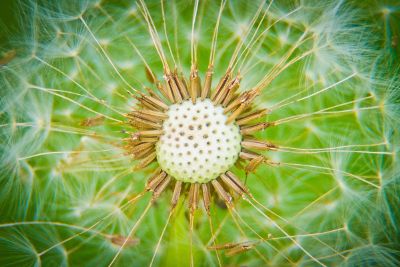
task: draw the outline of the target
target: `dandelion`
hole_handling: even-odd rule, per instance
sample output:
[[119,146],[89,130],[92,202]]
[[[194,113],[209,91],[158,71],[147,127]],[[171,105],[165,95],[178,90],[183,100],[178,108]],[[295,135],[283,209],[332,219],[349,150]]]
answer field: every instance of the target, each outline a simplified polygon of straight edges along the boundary
[[[118,3],[105,1],[51,2],[28,1],[19,10],[24,32],[10,39],[9,47],[0,57],[1,92],[0,113],[1,154],[0,199],[0,262],[2,266],[62,265],[81,266],[223,266],[228,265],[269,266],[395,266],[399,265],[398,203],[398,70],[396,64],[396,29],[392,24],[400,10],[389,3],[366,8],[354,1],[219,1],[138,1]],[[380,13],[380,20],[370,15],[369,10]]]

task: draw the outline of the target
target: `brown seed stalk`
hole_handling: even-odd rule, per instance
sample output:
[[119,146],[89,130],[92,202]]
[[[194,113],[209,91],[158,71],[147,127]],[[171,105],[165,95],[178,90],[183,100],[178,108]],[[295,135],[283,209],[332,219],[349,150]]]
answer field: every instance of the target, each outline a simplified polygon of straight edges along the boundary
[[147,181],[146,186],[146,190],[149,191],[154,191],[154,190],[159,183],[167,176],[167,173],[163,171],[160,172],[160,169],[158,169],[159,171],[157,172]]
[[235,80],[227,82],[219,89],[219,91],[215,96],[213,99],[214,106],[215,105],[219,105],[223,100],[225,98],[229,91],[230,86],[234,83]]
[[173,77],[174,81],[179,91],[182,96],[183,100],[187,100],[189,97],[189,91],[188,93],[187,89],[179,78],[175,72],[173,75]]
[[242,103],[228,118],[226,122],[226,124],[228,124],[232,122],[245,110],[246,106],[246,104],[244,103]]
[[142,143],[137,143],[139,144],[132,146],[134,147],[130,149],[130,153],[131,152],[134,154],[147,149],[150,148],[154,147],[154,144],[152,143],[140,142]]
[[259,123],[254,125],[242,126],[240,129],[241,134],[244,135],[249,135],[259,131],[261,131],[273,125],[273,123],[267,122],[262,122],[264,123]]
[[256,245],[254,244],[244,244],[240,245],[231,249],[224,254],[229,257],[241,253],[245,252],[251,249]]
[[244,193],[226,174],[221,174],[220,177],[223,182],[231,189],[239,195],[245,194]]
[[192,215],[198,207],[199,194],[200,184],[196,183],[192,183],[190,187],[189,194],[189,208]]
[[245,166],[245,171],[247,174],[253,172],[259,165],[265,161],[265,157],[261,155],[251,160],[250,161],[246,167]]
[[156,152],[153,152],[151,153],[145,157],[143,159],[136,167],[135,169],[137,170],[142,169],[146,167],[153,162],[156,158]]
[[209,65],[205,76],[205,80],[204,85],[201,92],[201,99],[204,100],[204,99],[209,97],[210,95],[211,87],[212,83],[213,69],[213,64]]
[[190,93],[191,99],[193,104],[196,103],[196,99],[199,94],[198,93],[201,89],[200,79],[198,75],[197,65],[192,65],[191,69],[190,78]]
[[163,131],[161,130],[142,130],[144,131],[140,131],[133,134],[132,137],[137,137],[139,139],[141,137],[153,137],[157,136],[157,137],[162,135],[163,133]]
[[178,202],[180,195],[182,187],[182,183],[184,182],[177,180],[175,184],[175,185],[171,201],[171,210],[173,210],[176,206]]
[[210,213],[210,204],[211,200],[209,184],[208,183],[204,184],[204,183],[200,186],[202,186],[202,190],[203,202],[204,207],[209,217]]
[[132,116],[129,121],[130,124],[135,127],[140,128],[160,129],[162,128],[162,125],[158,123],[153,122],[146,119],[141,118],[136,116]]
[[104,123],[105,117],[101,115],[100,115],[95,117],[84,119],[80,124],[80,126],[89,127],[98,126]]
[[239,157],[244,160],[252,160],[260,156],[259,154],[251,151],[243,150],[239,153]]
[[229,193],[228,194],[225,190],[217,180],[212,180],[211,182],[213,186],[219,197],[223,200],[228,204],[232,204],[232,198]]
[[155,189],[154,188],[152,199],[153,201],[157,199],[165,189],[168,185],[171,180],[171,176],[169,175],[167,175],[167,177],[159,183]]
[[235,183],[238,188],[240,188],[240,189],[244,194],[251,195],[248,189],[243,183],[233,172],[229,171],[227,171],[226,174],[229,178],[229,179]]
[[124,245],[123,244],[127,247],[133,246],[139,244],[139,242],[140,242],[138,238],[126,237],[119,235],[114,235],[110,237],[110,241],[114,244],[120,246]]
[[262,109],[256,111],[244,114],[238,117],[237,122],[236,120],[237,125],[241,126],[246,124],[252,121],[260,118],[269,112],[269,110],[267,109]]
[[155,122],[161,122],[169,117],[168,116],[166,113],[152,110],[135,110],[128,114],[128,116],[135,116],[140,118],[149,120]]
[[172,92],[175,104],[176,103],[181,103],[183,99],[179,90],[175,82],[171,73],[166,73],[165,75],[167,84],[169,87],[171,92]]
[[245,139],[241,142],[241,146],[246,149],[266,150],[268,150],[272,148],[276,148],[277,147],[273,144],[267,142],[261,141],[254,139]]
[[211,100],[213,100],[214,101],[216,96],[220,93],[221,89],[223,88],[230,78],[231,76],[231,70],[229,67],[228,69],[223,77],[222,77],[213,93],[211,95]]
[[134,153],[132,153],[132,154],[134,158],[134,159],[138,160],[139,159],[143,159],[145,158],[155,151],[153,146],[148,148],[147,148],[141,151]]
[[229,104],[224,110],[224,114],[226,114],[230,112],[236,108],[238,106],[242,104],[246,104],[247,105],[251,104],[255,97],[259,94],[259,90],[255,89],[249,91],[247,91],[243,93]]
[[168,110],[168,105],[167,105],[163,102],[162,101],[155,98],[141,93],[141,95],[140,97],[136,97],[136,99],[142,103],[147,103],[155,107],[159,110],[161,111],[165,111]]
[[222,106],[226,107],[231,101],[234,97],[235,94],[237,90],[240,86],[240,82],[242,77],[238,74],[231,84],[228,89],[228,91],[226,95],[223,99]]

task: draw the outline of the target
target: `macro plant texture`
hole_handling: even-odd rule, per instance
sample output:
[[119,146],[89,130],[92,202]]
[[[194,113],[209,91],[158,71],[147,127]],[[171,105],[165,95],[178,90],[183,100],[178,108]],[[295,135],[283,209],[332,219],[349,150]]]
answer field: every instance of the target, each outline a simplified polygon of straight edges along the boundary
[[146,1],[142,0],[74,1],[27,0],[18,2],[19,31],[7,33],[8,44],[1,48],[0,67],[0,266],[400,266],[399,70],[399,7],[397,1],[308,0],[232,1]]

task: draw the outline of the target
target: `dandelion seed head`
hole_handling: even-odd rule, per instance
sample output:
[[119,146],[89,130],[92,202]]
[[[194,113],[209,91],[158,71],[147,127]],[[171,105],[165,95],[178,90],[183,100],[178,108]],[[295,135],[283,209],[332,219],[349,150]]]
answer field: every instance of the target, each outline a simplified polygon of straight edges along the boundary
[[117,89],[118,85],[116,83],[110,82],[106,84],[105,87],[106,90],[111,93],[115,91]]
[[216,178],[221,174],[226,172],[236,161],[241,148],[240,143],[242,138],[238,126],[232,123],[225,125],[227,118],[223,112],[223,108],[219,106],[215,106],[209,99],[203,100],[198,99],[194,105],[190,100],[170,106],[168,113],[168,119],[164,121],[163,126],[164,133],[161,137],[157,145],[157,159],[163,170],[178,180],[193,183],[206,183]]
[[[180,212],[183,203],[204,201],[203,185],[210,193],[210,226],[194,205],[189,206],[194,213],[194,265],[217,265],[217,257],[208,248],[214,238],[217,245],[255,240],[258,246],[227,258],[230,250],[221,250],[221,265],[295,265],[308,266],[317,264],[276,226],[281,227],[310,254],[328,266],[333,265],[357,266],[369,263],[379,266],[398,266],[397,261],[389,259],[397,252],[385,248],[386,244],[398,243],[398,159],[399,91],[398,74],[384,53],[393,53],[398,47],[394,24],[398,9],[383,3],[363,3],[351,0],[305,1],[227,1],[218,20],[221,2],[199,1],[197,16],[193,21],[193,6],[183,1],[144,1],[154,22],[153,33],[161,40],[152,40],[139,1],[72,1],[27,1],[21,8],[22,32],[10,46],[17,51],[15,59],[0,67],[0,113],[0,170],[0,206],[3,221],[42,220],[66,223],[72,226],[35,225],[1,228],[0,265],[10,264],[10,258],[23,265],[65,265],[82,261],[82,254],[92,258],[86,265],[99,265],[122,249],[117,265],[148,265],[153,253],[155,265],[189,265],[187,212]],[[204,128],[194,130],[193,140],[188,139],[191,129],[174,133],[180,140],[170,139],[163,150],[159,140],[168,136],[166,132],[146,136],[147,126],[139,130],[136,124],[125,124],[133,113],[162,132],[168,120],[179,129],[179,119],[170,115],[176,105],[157,86],[167,89],[171,77],[163,76],[163,65],[156,49],[161,50],[173,74],[180,79],[179,89],[190,89],[191,52],[195,52],[201,89],[204,85],[216,22],[220,24],[215,36],[215,56],[209,98],[215,92],[230,60],[235,64],[229,83],[239,69],[242,79],[237,95],[252,89],[263,80],[268,81],[258,97],[229,127],[215,116],[210,117],[214,126],[242,139],[235,124],[242,128],[278,120],[285,123],[243,136],[243,141],[254,138],[262,142],[275,144],[277,148],[258,151],[259,143],[250,143],[253,147],[237,150],[233,143],[224,143],[224,148],[232,146],[231,151],[221,150],[235,158],[237,164],[218,157],[218,144],[200,154],[200,144],[195,149],[195,137],[204,140]],[[229,169],[247,187],[263,212],[259,212],[241,199],[234,200],[231,214],[213,186],[216,181],[233,199],[238,196],[220,175]],[[165,103],[169,108],[155,110],[134,98],[130,86]],[[240,124],[240,120],[254,109],[271,109],[266,116]],[[74,234],[80,235],[64,247],[62,243],[41,256],[37,254]],[[142,222],[138,219],[149,197],[156,200]],[[256,162],[254,154],[264,158],[264,163],[248,172],[240,169]],[[106,118],[100,125],[82,125],[81,121],[99,116]],[[177,188],[181,190],[175,211],[168,200]],[[85,234],[80,234],[81,227],[87,228],[104,217],[109,216]],[[167,210],[173,212],[171,220],[166,222],[165,235],[161,234]],[[139,249],[130,249],[131,238],[141,239]],[[159,84],[145,75],[144,68],[150,68]],[[262,245],[266,236],[283,240]],[[141,190],[147,190],[145,197],[131,202]],[[175,111],[179,116],[192,115],[192,111]],[[137,221],[137,227],[130,239],[126,236]],[[153,161],[148,165],[136,168],[152,156]],[[192,108],[204,102],[197,99],[196,105],[188,101]],[[195,51],[191,51],[192,29]],[[155,187],[146,187],[152,180]],[[194,122],[192,116],[186,127]]]
[[99,42],[101,45],[106,47],[106,46],[110,45],[111,41],[110,39],[104,38],[103,39],[99,39]]
[[71,116],[72,112],[73,111],[69,108],[67,108],[63,110],[62,113],[64,116],[69,117]]
[[386,16],[390,14],[391,12],[390,8],[386,7],[384,7],[384,9],[383,7],[381,11],[384,16]]
[[74,57],[72,58],[77,57],[79,56],[79,52],[81,52],[77,49],[73,49],[75,50],[71,50],[69,53],[70,57]]
[[128,15],[131,16],[136,16],[137,12],[137,10],[136,6],[133,6],[129,8],[128,11]]

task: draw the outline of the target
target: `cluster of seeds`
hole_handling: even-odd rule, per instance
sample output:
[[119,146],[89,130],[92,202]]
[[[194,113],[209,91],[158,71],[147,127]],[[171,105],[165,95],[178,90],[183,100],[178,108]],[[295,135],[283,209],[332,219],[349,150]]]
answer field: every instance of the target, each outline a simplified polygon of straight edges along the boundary
[[202,100],[198,99],[194,104],[190,100],[177,104],[171,105],[168,111],[168,119],[163,122],[163,134],[156,146],[157,158],[161,168],[176,179],[184,182],[199,183],[206,183],[216,178],[221,174],[230,169],[237,159],[241,148],[241,136],[239,127],[235,123],[226,124],[227,116],[223,113],[224,109],[220,106],[216,106],[208,99]]
[[129,124],[137,130],[127,138],[126,151],[136,160],[140,160],[137,169],[145,168],[157,161],[157,167],[146,183],[146,191],[152,191],[153,199],[157,199],[166,188],[173,186],[173,196],[171,200],[172,209],[177,205],[184,183],[189,183],[189,206],[192,214],[197,209],[200,196],[203,200],[205,210],[209,212],[211,196],[214,192],[228,204],[232,204],[232,191],[239,195],[249,194],[248,190],[240,180],[230,169],[236,163],[248,173],[256,169],[260,164],[269,163],[267,159],[256,151],[263,151],[272,149],[276,146],[266,141],[257,140],[253,134],[274,125],[274,122],[260,122],[259,119],[266,115],[267,109],[255,109],[251,102],[261,93],[259,87],[239,93],[241,75],[234,76],[229,67],[215,88],[211,88],[213,72],[213,65],[209,66],[205,75],[204,85],[202,85],[198,73],[197,66],[193,64],[189,78],[189,82],[176,72],[171,72],[168,67],[164,73],[165,83],[158,81],[152,71],[147,69],[158,91],[148,91],[147,95],[136,90],[138,103],[134,110],[127,115]]

